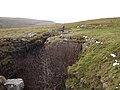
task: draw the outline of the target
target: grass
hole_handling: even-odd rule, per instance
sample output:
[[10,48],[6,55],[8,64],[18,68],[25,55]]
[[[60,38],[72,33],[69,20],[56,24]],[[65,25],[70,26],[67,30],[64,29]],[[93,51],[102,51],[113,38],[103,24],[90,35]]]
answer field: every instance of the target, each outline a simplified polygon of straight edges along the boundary
[[[73,28],[70,35],[74,37],[79,37],[82,35],[86,35],[90,38],[93,38],[99,41],[103,42],[103,44],[96,44],[96,43],[89,45],[89,46],[86,51],[85,51],[77,62],[72,66],[68,67],[68,73],[71,74],[75,75],[75,77],[69,78],[68,78],[67,82],[67,86],[70,87],[71,87],[77,90],[89,90],[92,88],[96,89],[95,90],[99,87],[99,90],[103,90],[98,86],[105,84],[106,84],[106,90],[119,90],[120,88],[120,86],[118,85],[120,82],[120,66],[117,66],[113,67],[112,64],[113,64],[115,59],[117,59],[120,63],[120,52],[119,54],[120,46],[120,19],[118,18],[115,19],[110,19],[112,23],[108,23],[112,25],[112,26],[105,27],[101,28],[85,29],[77,29]],[[102,23],[102,21],[98,20],[99,21],[95,20],[96,21],[86,21],[86,23],[92,23],[97,24],[97,25]],[[111,53],[115,53],[117,56],[116,58],[112,58],[110,55]],[[106,22],[109,22],[109,19],[104,19],[103,22],[109,24]],[[100,77],[100,79],[95,79],[95,77]],[[83,81],[80,80],[83,79]],[[115,88],[118,87],[118,89]],[[72,83],[71,81],[72,78]],[[84,87],[85,86],[87,87]]]
[[[27,38],[27,33],[32,32],[34,32],[38,34],[36,35],[37,37],[42,35],[42,34],[50,32],[50,31],[59,30],[59,28],[62,26],[59,24],[54,24],[52,25],[43,25],[34,27],[22,28],[14,28],[0,29],[0,38],[15,38],[13,39],[18,38],[22,38],[23,37]],[[30,39],[29,37],[28,39]]]
[[55,23],[51,21],[41,20],[30,19],[24,18],[14,18],[4,17],[0,17],[0,28],[17,28],[28,27],[32,27],[41,25],[45,25],[48,24],[46,25],[53,24]]
[[[88,48],[80,56],[80,58],[78,58],[77,62],[71,66],[68,67],[68,72],[70,76],[67,80],[66,82],[66,86],[69,87],[73,88],[76,90],[93,90],[91,89],[98,90],[103,90],[104,87],[105,89],[106,90],[119,90],[120,88],[119,83],[120,85],[120,66],[117,66],[113,67],[112,64],[113,64],[115,59],[117,59],[120,63],[120,18],[110,18],[106,19],[103,19],[91,20],[73,23],[68,23],[64,24],[67,29],[69,29],[70,33],[64,35],[67,37],[71,37],[75,39],[80,39],[81,36],[86,35],[87,35],[89,39],[94,38],[94,40],[97,40],[104,43],[102,44],[95,43],[93,44],[89,44]],[[54,30],[61,30],[59,29],[63,26],[58,24],[57,25],[53,25],[43,26],[31,28],[25,28],[19,29],[21,28],[15,29],[0,29],[0,38],[27,38],[31,40],[32,39],[40,36],[43,34],[48,32],[52,29],[54,29],[53,31],[53,33],[58,35],[59,32]],[[80,26],[83,25],[95,26],[96,28],[87,29],[83,28],[77,28],[77,26]],[[52,42],[59,40],[64,40],[58,37],[60,36],[54,36],[49,39],[51,43]],[[30,32],[34,32],[38,34],[36,36],[31,38],[27,37],[27,33],[29,33]],[[110,54],[113,53],[117,55],[117,57],[115,58],[111,57]],[[6,48],[10,48],[8,47],[4,47],[3,49]],[[89,43],[89,42],[90,41],[86,42]],[[118,89],[115,88],[118,87]]]
[[[26,41],[30,41],[33,40],[38,37],[40,37],[44,34],[49,32],[50,31],[46,28],[47,29],[43,28],[12,28],[8,29],[0,29],[0,39],[8,39],[6,38],[15,39],[22,39],[23,38],[28,40]],[[12,47],[9,45],[11,44],[8,45],[0,46],[0,50],[4,52],[8,52]],[[31,37],[28,36],[28,32],[29,34],[30,32],[37,33],[35,36]],[[2,41],[2,44],[7,43],[11,43],[9,42],[6,41],[6,42],[3,43]]]
[[29,29],[26,28],[22,29],[0,29],[0,38],[18,38],[27,37],[27,33],[32,32],[38,33],[37,34],[39,37],[43,32],[47,32],[49,30],[45,29]]

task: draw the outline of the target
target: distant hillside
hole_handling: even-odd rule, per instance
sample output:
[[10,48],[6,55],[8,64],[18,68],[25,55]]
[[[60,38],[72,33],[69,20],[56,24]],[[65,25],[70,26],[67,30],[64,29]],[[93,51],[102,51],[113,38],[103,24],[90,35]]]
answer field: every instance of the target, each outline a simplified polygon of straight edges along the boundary
[[43,25],[54,24],[54,22],[53,21],[41,20],[32,19],[20,18],[10,18],[4,17],[0,17],[0,28],[15,28],[26,27],[38,25]]

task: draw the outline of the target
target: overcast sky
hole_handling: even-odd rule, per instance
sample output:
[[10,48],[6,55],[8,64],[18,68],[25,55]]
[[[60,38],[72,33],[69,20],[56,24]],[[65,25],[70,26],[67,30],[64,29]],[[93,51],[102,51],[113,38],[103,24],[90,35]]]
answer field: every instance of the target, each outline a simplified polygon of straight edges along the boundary
[[30,18],[42,20],[51,20],[57,22],[63,22],[61,23],[68,22],[74,22],[84,20],[94,19],[101,18],[116,17],[120,17],[120,0],[0,0],[0,17],[15,17]]

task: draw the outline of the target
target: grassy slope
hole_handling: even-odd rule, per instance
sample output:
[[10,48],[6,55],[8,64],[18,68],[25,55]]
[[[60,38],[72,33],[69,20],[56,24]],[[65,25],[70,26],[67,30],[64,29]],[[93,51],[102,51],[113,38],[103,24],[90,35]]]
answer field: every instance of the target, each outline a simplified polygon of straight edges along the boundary
[[[113,64],[115,59],[117,59],[120,63],[120,20],[119,18],[116,18],[112,19],[106,19],[92,20],[79,22],[75,23],[65,24],[66,29],[67,28],[71,28],[70,31],[70,33],[64,35],[78,38],[80,38],[80,36],[86,35],[90,38],[93,38],[103,42],[103,45],[94,43],[95,44],[90,44],[86,51],[82,54],[81,58],[72,66],[68,67],[68,71],[70,75],[71,74],[66,83],[67,85],[68,86],[73,88],[76,90],[90,90],[90,88],[95,88],[95,89],[101,85],[101,81],[102,81],[102,85],[106,86],[107,90],[115,90],[115,89],[118,85],[120,82],[120,67],[113,67],[112,64]],[[61,25],[55,25],[57,26],[51,25],[53,26],[43,26],[35,28],[31,28],[15,29],[0,29],[0,38],[27,38],[26,33],[31,32],[35,32],[38,34],[34,37],[30,38],[27,39],[37,38],[36,37],[40,36],[44,33],[45,33],[49,31],[48,29],[62,28],[61,27]],[[83,24],[86,25],[98,26],[96,27],[98,28],[86,29],[80,28],[76,28],[79,24],[79,26]],[[112,58],[109,54],[114,53],[118,56],[116,58]],[[57,39],[58,40],[59,38],[54,37]],[[102,89],[97,89],[100,90]]]
[[[74,28],[70,31],[72,32],[71,35],[72,36],[78,37],[82,35],[86,35],[90,38],[94,38],[104,43],[102,44],[104,45],[98,44],[91,44],[87,49],[82,55],[82,56],[74,65],[69,67],[68,70],[69,74],[72,74],[72,77],[68,78],[67,82],[67,86],[74,88],[76,90],[90,90],[93,88],[98,90],[102,90],[103,89],[96,89],[99,88],[101,84],[103,86],[107,89],[105,90],[120,90],[120,86],[118,85],[120,82],[120,66],[113,67],[112,64],[113,64],[115,59],[117,59],[120,63],[120,19],[118,18],[114,18],[116,19],[106,19],[90,21],[82,22],[75,23],[73,24],[75,28],[77,25],[86,24],[86,23],[89,25],[106,25],[104,24],[108,25],[107,27],[101,26],[101,28],[85,29],[76,29]],[[115,58],[114,58],[109,55],[112,53],[114,53],[118,56]],[[73,25],[71,24],[66,24],[69,28],[69,25]],[[118,89],[115,88],[118,87]]]
[[[27,33],[32,32],[37,33],[36,37],[37,35],[37,37],[40,36],[41,36],[41,34],[52,31],[52,29],[55,29],[53,28],[57,29],[62,25],[56,24],[52,25],[43,25],[35,27],[31,27],[27,28],[29,27],[25,28],[12,28],[4,29],[0,29],[0,39],[3,38],[27,38]],[[29,37],[28,39],[30,39]]]
[[43,32],[49,31],[47,29],[35,28],[26,28],[18,29],[20,28],[16,29],[0,29],[0,38],[19,38],[26,37],[27,39],[27,33],[32,32],[37,33],[37,35],[41,34]]
[[28,27],[39,25],[44,25],[55,24],[53,21],[41,20],[30,19],[24,18],[12,18],[4,17],[0,17],[0,28],[15,28]]

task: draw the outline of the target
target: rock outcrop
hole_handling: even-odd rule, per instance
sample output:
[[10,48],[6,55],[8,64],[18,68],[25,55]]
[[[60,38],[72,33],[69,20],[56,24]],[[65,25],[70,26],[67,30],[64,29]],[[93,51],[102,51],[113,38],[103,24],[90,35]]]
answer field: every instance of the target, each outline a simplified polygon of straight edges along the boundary
[[15,71],[12,71],[14,70],[10,68],[13,68],[12,65],[14,62],[15,57],[18,57],[25,56],[27,53],[32,52],[45,45],[44,44],[44,43],[49,36],[50,38],[50,34],[44,34],[43,36],[35,38],[31,40],[29,40],[22,38],[14,39],[8,38],[4,39],[0,39],[0,74],[3,75],[4,75],[9,78],[13,75]]
[[7,90],[23,90],[24,86],[24,83],[22,79],[20,78],[16,78],[18,79],[7,79],[6,83],[3,85],[5,86]]

